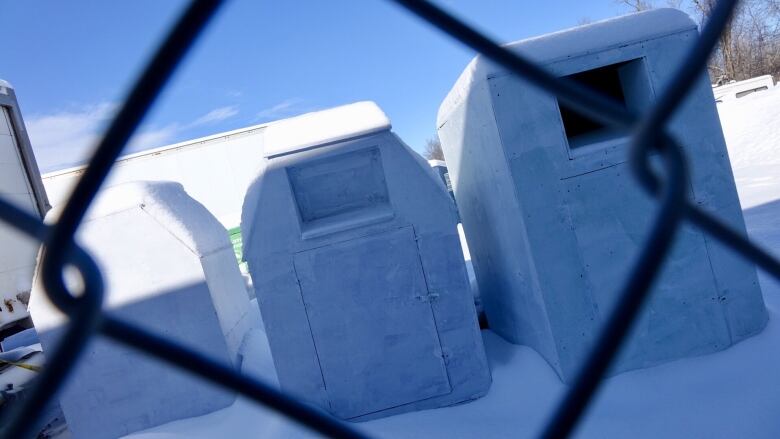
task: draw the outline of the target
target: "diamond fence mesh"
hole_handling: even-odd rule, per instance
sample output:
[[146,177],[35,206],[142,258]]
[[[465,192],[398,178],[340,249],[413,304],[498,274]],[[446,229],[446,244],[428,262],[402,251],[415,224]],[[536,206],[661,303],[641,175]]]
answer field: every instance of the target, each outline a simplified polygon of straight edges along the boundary
[[[29,438],[35,420],[72,370],[91,337],[103,336],[164,361],[182,371],[233,390],[313,430],[330,437],[365,438],[365,433],[262,382],[242,375],[231,368],[150,332],[101,311],[104,289],[101,272],[89,254],[74,242],[75,232],[118,156],[193,43],[223,2],[218,0],[194,0],[170,31],[133,87],[100,143],[56,223],[49,225],[0,198],[0,219],[41,242],[44,248],[40,273],[47,296],[69,319],[68,327],[57,349],[47,354],[47,365],[26,397],[0,415],[0,438]],[[670,249],[678,229],[685,220],[692,223],[780,280],[780,262],[689,200],[684,184],[687,178],[686,159],[676,141],[665,129],[665,125],[702,70],[737,4],[738,0],[720,0],[704,26],[699,39],[675,74],[676,79],[642,115],[632,114],[610,98],[567,80],[553,76],[536,64],[506,49],[435,5],[424,0],[393,0],[399,5],[428,24],[557,97],[569,106],[605,124],[631,130],[630,163],[634,176],[645,190],[657,198],[659,206],[653,225],[637,260],[624,284],[614,311],[607,319],[576,379],[539,434],[545,438],[564,438],[570,435],[587,408],[611,362],[630,329]],[[67,266],[77,269],[83,279],[84,291],[68,291],[62,274]],[[665,170],[660,174],[654,172],[648,163],[651,152],[661,156]]]

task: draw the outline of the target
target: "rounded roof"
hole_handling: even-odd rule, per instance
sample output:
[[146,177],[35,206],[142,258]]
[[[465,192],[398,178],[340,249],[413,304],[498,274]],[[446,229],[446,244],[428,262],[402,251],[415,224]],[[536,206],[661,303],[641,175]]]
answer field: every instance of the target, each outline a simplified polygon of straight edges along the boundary
[[[697,25],[688,15],[678,9],[662,8],[625,15],[514,42],[504,45],[504,47],[539,64],[547,64],[563,59],[570,58],[642,41],[653,39],[672,34],[696,29]],[[467,66],[440,106],[437,124],[441,126],[452,111],[463,102],[473,84],[489,77],[509,72],[506,68],[478,55]]]
[[[173,235],[188,248],[198,255],[206,255],[231,245],[226,230],[212,214],[200,203],[188,195],[180,183],[167,181],[139,181],[120,184],[102,189],[87,212],[84,220],[88,221],[130,209],[140,208],[153,217],[159,224]],[[64,204],[51,209],[46,216],[46,222],[51,223],[57,220],[64,208]]]
[[368,101],[362,101],[321,111],[313,112],[271,123],[266,128],[264,132],[265,157],[271,157],[283,155],[317,146],[375,133],[391,129],[391,124],[389,119],[376,103]]

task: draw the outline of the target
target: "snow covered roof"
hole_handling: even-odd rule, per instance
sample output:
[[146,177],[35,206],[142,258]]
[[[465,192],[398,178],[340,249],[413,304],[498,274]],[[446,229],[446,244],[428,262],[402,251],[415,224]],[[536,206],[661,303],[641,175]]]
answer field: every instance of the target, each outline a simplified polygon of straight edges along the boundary
[[11,84],[11,83],[3,79],[0,79],[0,93],[4,94],[8,94],[9,93],[5,90],[8,88],[12,89],[14,88]]
[[[103,189],[86,214],[85,221],[134,208],[140,207],[197,255],[209,254],[231,245],[224,227],[209,212],[206,208],[188,195],[181,184],[174,182],[157,181],[153,182],[140,181],[117,185]],[[46,216],[46,222],[51,222],[59,218],[64,204],[52,209]]]
[[[698,26],[688,15],[678,9],[664,8],[640,12],[609,19],[511,43],[506,47],[538,62],[549,62],[557,59],[577,56],[595,50],[599,51],[612,47],[655,38],[673,33],[694,29]],[[489,74],[505,70],[494,65],[485,73]]]
[[[637,42],[644,41],[675,33],[696,29],[697,25],[688,15],[678,9],[662,8],[625,15],[507,44],[504,47],[540,64],[546,64],[563,59],[575,57]],[[480,55],[474,58],[460,76],[440,107],[437,124],[441,126],[446,120],[449,114],[465,99],[472,84],[498,74],[508,72],[505,68],[490,61]]]
[[267,127],[264,133],[265,157],[272,157],[306,149],[317,146],[388,130],[392,127],[387,115],[373,102],[363,101],[321,111],[309,113],[271,123]]

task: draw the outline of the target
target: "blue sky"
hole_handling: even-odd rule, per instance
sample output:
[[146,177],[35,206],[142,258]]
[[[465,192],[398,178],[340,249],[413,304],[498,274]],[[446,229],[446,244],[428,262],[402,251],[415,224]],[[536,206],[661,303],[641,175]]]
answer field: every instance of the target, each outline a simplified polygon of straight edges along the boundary
[[[385,110],[402,140],[419,151],[434,133],[437,107],[474,53],[386,0],[298,0],[282,1],[232,0],[225,5],[180,68],[131,143],[130,151],[140,150],[360,100],[374,100]],[[54,170],[83,160],[148,57],[186,3],[172,0],[99,1],[24,1],[0,0],[3,28],[0,77],[14,84],[42,172]],[[626,8],[611,0],[548,0],[544,1],[496,0],[439,0],[441,4],[503,43],[566,28],[585,20],[593,21],[626,13]]]

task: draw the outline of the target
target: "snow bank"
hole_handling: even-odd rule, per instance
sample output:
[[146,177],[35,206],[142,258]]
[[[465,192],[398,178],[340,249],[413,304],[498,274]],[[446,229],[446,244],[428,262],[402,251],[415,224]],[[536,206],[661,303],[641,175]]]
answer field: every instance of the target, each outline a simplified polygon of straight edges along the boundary
[[754,93],[748,96],[719,104],[718,109],[727,143],[728,153],[737,184],[739,196],[743,209],[749,208],[775,200],[780,196],[780,175],[778,171],[780,163],[780,87],[774,87],[769,90]]

